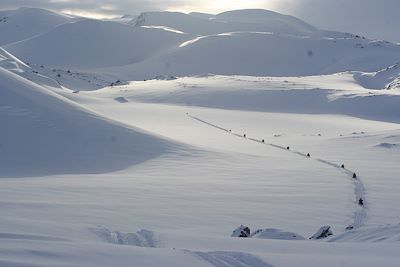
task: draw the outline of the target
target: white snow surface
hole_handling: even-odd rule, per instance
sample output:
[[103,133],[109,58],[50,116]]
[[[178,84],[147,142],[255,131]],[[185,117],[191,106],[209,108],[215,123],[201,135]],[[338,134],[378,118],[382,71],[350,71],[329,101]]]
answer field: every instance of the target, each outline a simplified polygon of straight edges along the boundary
[[[110,66],[120,66],[142,61],[161,52],[161,51],[179,43],[183,40],[181,34],[154,28],[148,29],[140,27],[134,27],[111,21],[103,21],[86,19],[71,23],[61,25],[42,35],[6,47],[7,50],[28,62],[59,68],[89,69]],[[36,52],[31,54],[32,49]]]
[[183,76],[211,73],[215,74],[232,75],[271,76],[296,76],[329,74],[346,71],[375,71],[395,63],[395,59],[400,58],[400,46],[382,42],[378,47],[374,41],[354,38],[341,38],[337,39],[280,34],[269,32],[246,31],[248,32],[233,32],[195,37],[186,41],[162,54],[148,60],[114,69],[106,69],[105,72],[118,73],[124,74],[122,78],[140,80],[144,78],[149,79],[160,74],[166,75]]
[[74,19],[68,16],[42,9],[34,8],[21,8],[16,10],[0,10],[0,46],[27,39],[46,32],[59,25],[73,21]]
[[[320,31],[294,18],[266,11],[244,10],[215,15],[156,12],[142,14],[141,26],[136,27],[122,22],[74,19],[58,26],[54,23],[28,40],[19,40],[0,49],[0,266],[211,266],[222,267],[319,266],[399,266],[399,211],[400,93],[393,85],[398,78],[399,46],[381,41],[370,41],[354,35]],[[210,28],[207,23],[226,23],[229,27],[246,25],[250,30],[199,33],[188,30]],[[254,234],[251,238],[232,238],[230,233],[240,225],[249,226]],[[334,236],[317,241],[308,239],[322,226],[330,226]],[[253,25],[275,25],[266,33]],[[291,28],[290,34],[270,21]]]
[[1,177],[20,177],[72,173],[101,173],[108,171],[117,170],[152,158],[167,151],[168,143],[140,132],[131,131],[125,128],[109,122],[93,113],[92,114],[70,101],[65,101],[59,96],[0,67],[1,90],[0,95],[0,116],[2,124],[2,130],[0,134],[2,152],[0,158]]
[[400,88],[400,64],[398,63],[388,67],[382,70],[376,72],[370,73],[355,73],[355,78],[360,84],[366,88],[373,89],[387,89],[391,90]]
[[210,17],[197,16],[192,14],[186,14],[178,12],[148,12],[142,13],[139,17],[134,19],[131,23],[137,26],[145,26],[164,25],[190,34],[203,35],[217,34],[226,32],[247,31],[275,31],[283,33],[297,34],[302,33],[312,33],[318,31],[314,27],[294,17],[280,14],[272,11],[255,9],[250,10],[239,10],[226,12]]
[[151,79],[160,75],[184,76],[209,73],[225,75],[278,76],[296,76],[330,74],[345,71],[375,72],[397,63],[400,56],[400,46],[383,41],[372,40],[356,35],[318,30],[302,21],[292,17],[264,10],[239,10],[220,14],[211,19],[206,19],[191,15],[177,12],[149,12],[141,14],[131,25],[112,21],[88,20],[83,19],[61,25],[28,39],[5,45],[5,49],[25,62],[65,70],[81,70],[112,75],[124,80],[136,80]]

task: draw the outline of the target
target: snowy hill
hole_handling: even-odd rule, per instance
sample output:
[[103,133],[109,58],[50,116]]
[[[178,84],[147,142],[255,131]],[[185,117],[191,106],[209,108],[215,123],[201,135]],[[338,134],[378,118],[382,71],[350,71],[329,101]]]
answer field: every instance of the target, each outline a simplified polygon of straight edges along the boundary
[[14,56],[6,51],[5,49],[1,48],[0,49],[0,67],[2,67],[8,70],[18,73],[22,73],[28,69],[29,69],[29,66],[24,63]]
[[52,68],[58,68],[66,71],[71,69],[101,72],[126,80],[138,80],[149,79],[162,75],[182,76],[209,73],[225,75],[294,76],[329,74],[346,71],[374,72],[396,63],[400,57],[400,46],[382,41],[372,41],[356,35],[317,30],[313,27],[295,18],[264,10],[242,10],[227,12],[217,15],[212,19],[205,19],[198,16],[175,12],[152,12],[142,13],[134,23],[136,27],[110,21],[84,20],[59,26],[46,33],[27,40],[5,46],[7,50],[25,62]]
[[292,16],[282,14],[268,10],[256,9],[250,9],[246,10],[237,10],[224,12],[215,16],[216,21],[229,22],[236,22],[260,24],[268,25],[274,32],[289,33],[302,33],[304,34],[311,33],[318,30],[316,28],[299,19]]
[[200,18],[205,19],[214,19],[215,15],[209,13],[197,12],[190,12],[189,15],[191,16]]
[[[371,40],[355,34],[319,30],[296,18],[265,10],[238,10],[214,15],[201,13],[151,12],[105,20],[74,18],[36,9],[19,9],[20,17],[7,11],[0,12],[0,40],[19,40],[0,46],[0,266],[14,267],[49,266],[275,267],[288,266],[304,267],[321,266],[399,267],[400,259],[400,198],[400,90],[400,46],[383,41]],[[11,21],[25,29],[19,32]]]
[[280,34],[253,32],[238,32],[205,36],[192,39],[174,48],[159,56],[134,65],[119,68],[105,70],[114,73],[122,73],[124,79],[135,79],[152,78],[158,75],[165,75],[182,76],[209,73],[227,75],[281,76],[296,76],[329,74],[346,71],[373,71],[381,69],[396,62],[400,56],[400,46],[388,43],[365,40],[361,38],[342,38],[334,39],[330,38],[306,37]]
[[133,79],[137,80],[148,79],[161,75],[181,76],[208,73],[227,75],[290,76],[328,74],[345,71],[357,71],[370,72],[382,69],[397,62],[400,57],[400,46],[385,42],[373,41],[354,35],[318,30],[296,18],[265,10],[241,10],[222,13],[206,20],[207,14],[193,15],[175,12],[144,12],[133,22],[136,27],[110,21],[84,20],[59,26],[45,33],[27,40],[5,46],[7,50],[25,62],[58,69],[92,70],[102,68],[101,72],[126,80]]
[[104,87],[116,82],[117,80],[113,77],[100,75],[95,73],[91,73],[58,69],[50,68],[44,65],[30,64],[26,64],[3,48],[0,48],[0,66],[28,80],[41,85],[59,89],[68,88],[75,92],[82,90],[92,90]]
[[356,80],[362,85],[366,88],[373,89],[396,89],[400,88],[400,64],[398,63],[396,64],[376,72],[368,73],[355,73],[354,75]]
[[113,171],[153,158],[167,151],[168,142],[105,120],[95,115],[51,92],[0,67],[0,82],[1,86],[0,99],[0,118],[2,125],[2,130],[0,134],[1,144],[0,166],[1,172],[0,177],[51,175],[50,174],[94,173]]
[[46,10],[34,8],[19,8],[21,9],[14,10],[0,11],[0,46],[19,41],[29,38],[48,31],[53,28],[64,23],[71,22],[73,18],[62,14],[56,13]]
[[136,19],[130,23],[136,26],[166,26],[187,33],[199,35],[206,35],[230,32],[245,31],[276,32],[296,34],[302,34],[314,32],[317,29],[296,18],[265,10],[238,10],[236,11],[226,12],[209,18],[207,14],[192,13],[194,14],[187,14],[176,12],[149,12],[143,13]]
[[[62,25],[54,29],[47,33],[28,40],[7,46],[7,50],[27,62],[32,62],[41,65],[45,65],[53,67],[64,68],[84,69],[111,66],[120,66],[142,61],[156,55],[165,50],[182,42],[185,38],[180,34],[158,29],[135,28],[131,26],[115,22],[94,20],[82,20],[77,22]],[[30,52],[34,49],[35,53]]]

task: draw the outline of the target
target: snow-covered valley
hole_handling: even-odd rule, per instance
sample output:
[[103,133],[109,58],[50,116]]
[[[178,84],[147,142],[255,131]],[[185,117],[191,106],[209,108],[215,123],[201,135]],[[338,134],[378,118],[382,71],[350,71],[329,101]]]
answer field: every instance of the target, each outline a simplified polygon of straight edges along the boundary
[[[400,216],[399,196],[400,184],[400,92],[397,85],[399,77],[400,46],[355,35],[320,30],[295,18],[268,11],[245,10],[225,13],[208,18],[196,13],[150,12],[128,21],[88,20],[35,9],[23,9],[16,11],[0,11],[0,17],[7,22],[0,22],[0,102],[0,266],[214,266],[218,267],[315,266],[399,266]],[[330,226],[331,236],[316,240],[309,240],[321,226]],[[230,237],[241,224],[251,229],[251,238]],[[16,23],[21,31],[12,30]]]

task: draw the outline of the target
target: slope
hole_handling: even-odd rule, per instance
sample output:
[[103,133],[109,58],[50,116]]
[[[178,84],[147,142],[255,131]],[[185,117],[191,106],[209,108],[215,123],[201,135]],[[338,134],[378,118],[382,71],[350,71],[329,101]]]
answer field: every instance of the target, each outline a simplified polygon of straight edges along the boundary
[[370,89],[395,89],[400,88],[400,64],[398,63],[396,64],[376,72],[368,73],[356,72],[353,77],[364,87]]
[[[184,40],[184,35],[157,29],[136,28],[116,22],[95,20],[83,20],[76,22],[62,25],[45,34],[6,47],[7,50],[27,62],[31,62],[48,66],[67,69],[68,68],[83,69],[125,65],[130,64],[144,60],[172,46],[176,45]],[[30,52],[35,49],[35,53]]]
[[0,11],[0,46],[19,41],[32,37],[45,32],[61,24],[71,22],[73,18],[46,10],[35,8],[22,8],[15,10]]
[[83,90],[92,90],[104,87],[117,82],[113,77],[99,75],[94,73],[56,69],[42,65],[32,64],[26,64],[10,53],[3,48],[0,48],[0,67],[1,67],[37,84],[51,88],[55,88],[64,89],[68,88],[76,92]]
[[305,37],[281,34],[254,32],[238,32],[198,37],[186,42],[162,55],[137,64],[120,68],[105,70],[108,72],[125,74],[124,78],[131,79],[151,78],[160,75],[166,75],[183,76],[209,73],[227,75],[274,76],[303,76],[335,73],[349,70],[370,71],[375,71],[395,63],[400,57],[400,46],[388,43],[373,41],[355,37],[347,38]]
[[13,177],[73,173],[101,173],[116,170],[148,160],[166,152],[171,145],[166,142],[136,130],[129,129],[106,120],[88,112],[48,91],[43,88],[0,67],[0,118],[2,131],[0,133],[0,177]]
[[282,14],[268,10],[258,9],[247,9],[243,10],[236,10],[224,12],[217,15],[215,17],[216,20],[226,22],[234,22],[251,23],[268,25],[272,29],[276,32],[286,33],[290,33],[309,34],[313,32],[317,31],[317,29],[309,24],[295,17],[287,15]]
[[301,76],[325,74],[348,71],[374,72],[396,63],[400,57],[400,46],[382,41],[372,41],[356,35],[320,31],[295,18],[264,10],[241,10],[222,13],[213,19],[205,19],[181,13],[171,12],[157,12],[143,13],[135,23],[137,27],[110,21],[86,20],[65,24],[39,36],[6,46],[7,50],[25,62],[65,70],[83,70],[89,72],[96,72],[125,80],[137,80],[150,79],[160,75],[184,76],[208,73],[228,75],[277,76]]
[[187,33],[199,35],[206,35],[223,33],[227,32],[244,31],[269,31],[285,33],[298,34],[312,33],[317,29],[300,20],[292,17],[266,10],[238,10],[236,11],[227,12],[208,18],[204,15],[200,17],[197,13],[191,14],[186,14],[178,12],[144,12],[130,23],[136,26],[165,26],[179,30]]

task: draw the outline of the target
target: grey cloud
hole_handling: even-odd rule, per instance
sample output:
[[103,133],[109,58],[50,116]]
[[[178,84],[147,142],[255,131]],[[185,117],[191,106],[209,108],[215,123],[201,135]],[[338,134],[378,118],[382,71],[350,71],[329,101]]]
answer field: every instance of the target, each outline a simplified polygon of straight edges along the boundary
[[34,7],[50,9],[58,11],[68,9],[79,10],[87,12],[93,12],[102,13],[108,15],[117,15],[138,13],[144,11],[155,11],[164,10],[172,5],[177,6],[183,1],[175,0],[170,0],[166,1],[158,0],[139,1],[125,0],[85,0],[85,1],[69,0],[1,0],[0,5],[0,9],[8,9],[20,7]]
[[400,24],[400,18],[399,14],[400,6],[400,0],[274,0],[277,2],[276,7],[279,11],[290,13],[320,28],[334,30],[357,33],[368,36],[368,37],[385,39],[396,42],[400,42],[400,31],[397,29]]

